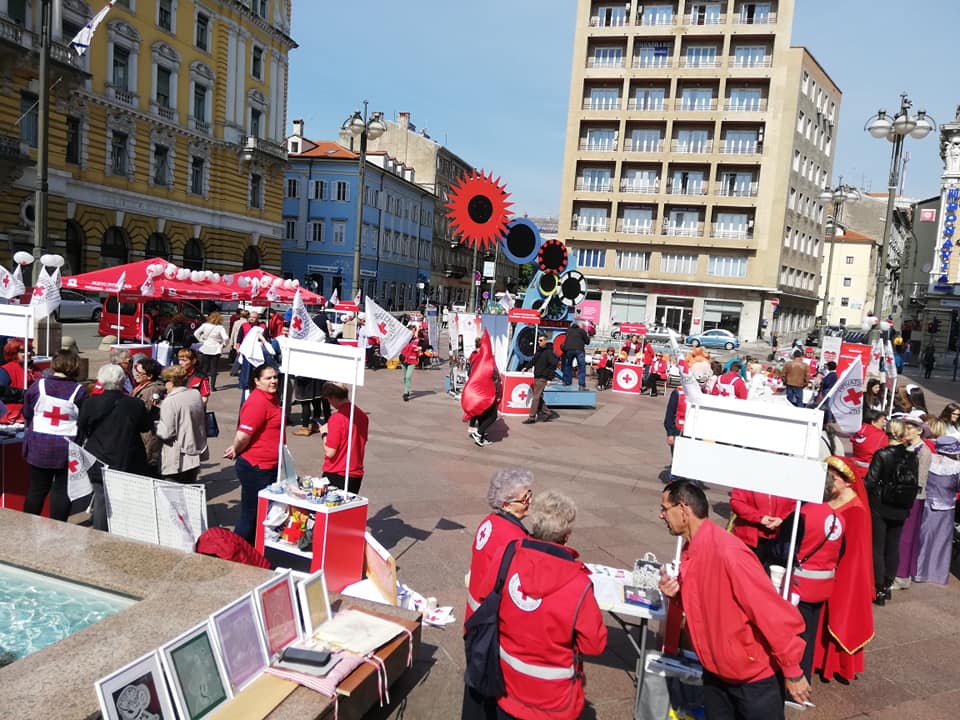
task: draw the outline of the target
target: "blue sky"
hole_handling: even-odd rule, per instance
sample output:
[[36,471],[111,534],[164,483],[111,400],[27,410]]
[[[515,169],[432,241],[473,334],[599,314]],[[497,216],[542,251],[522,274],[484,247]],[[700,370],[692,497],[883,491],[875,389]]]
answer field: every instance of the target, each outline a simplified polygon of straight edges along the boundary
[[[484,0],[480,2],[441,0],[369,0],[359,5],[318,0],[296,0],[293,9],[293,34],[300,47],[291,53],[287,118],[305,118],[305,135],[314,140],[335,140],[340,123],[365,99],[391,119],[400,111],[410,111],[413,122],[467,161],[503,176],[519,214],[556,215],[559,205],[576,2],[572,0]],[[872,191],[885,191],[890,157],[890,144],[870,138],[861,127],[879,107],[894,108],[904,90],[939,122],[953,120],[960,93],[948,51],[954,44],[953,32],[960,24],[960,4],[952,0],[931,0],[927,3],[886,0],[797,0],[792,43],[809,49],[843,91],[834,176]],[[932,134],[925,141],[906,140],[911,159],[907,167],[905,195],[921,198],[937,193],[941,168],[938,141]]]

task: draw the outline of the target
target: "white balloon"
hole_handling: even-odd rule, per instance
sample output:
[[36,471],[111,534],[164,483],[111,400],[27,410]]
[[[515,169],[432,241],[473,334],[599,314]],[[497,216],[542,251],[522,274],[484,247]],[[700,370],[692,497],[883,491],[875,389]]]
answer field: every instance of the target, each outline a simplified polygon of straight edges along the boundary
[[220,283],[221,281],[221,277],[220,273],[212,272],[210,277],[210,281],[214,283]]
[[62,267],[64,263],[64,260],[62,256],[54,254],[45,254],[40,257],[41,264],[50,267]]
[[289,279],[283,281],[283,287],[288,290],[292,290],[294,288],[293,281]]
[[28,265],[33,263],[34,259],[32,254],[24,251],[19,251],[15,253],[13,258],[16,263],[20,265]]
[[190,271],[189,278],[192,282],[200,282],[203,276],[202,272],[194,270],[195,271]]
[[186,280],[190,278],[191,270],[184,268],[180,268],[176,273],[176,278],[179,280]]
[[247,288],[250,283],[248,277],[244,276],[238,276],[236,280],[237,285],[242,288]]
[[296,288],[300,286],[300,283],[298,279],[292,279],[293,287],[295,287]]
[[283,279],[278,277],[273,279],[271,284],[273,288],[281,287],[283,284]]
[[164,270],[164,276],[168,278],[168,279],[172,279],[176,276],[177,272],[177,267],[172,264],[167,264]]

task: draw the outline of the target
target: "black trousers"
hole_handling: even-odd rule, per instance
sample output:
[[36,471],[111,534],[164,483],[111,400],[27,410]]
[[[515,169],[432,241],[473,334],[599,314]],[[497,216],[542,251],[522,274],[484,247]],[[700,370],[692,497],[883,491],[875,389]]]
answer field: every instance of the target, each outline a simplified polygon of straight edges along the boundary
[[797,606],[805,624],[805,629],[801,636],[806,644],[803,656],[800,663],[805,677],[809,683],[811,677],[817,631],[819,627],[820,620],[825,602],[810,603],[801,600]]
[[736,685],[726,683],[711,673],[703,671],[703,684],[704,708],[707,720],[784,720],[784,689],[780,678],[776,675],[758,681]]
[[883,589],[891,583],[895,577],[899,561],[899,544],[905,520],[893,520],[882,517],[871,508],[872,530],[872,544],[875,584],[877,590]]
[[480,436],[485,438],[487,432],[496,421],[498,417],[497,403],[495,402],[477,418],[477,429]]
[[68,519],[71,504],[67,494],[67,468],[52,469],[30,466],[29,487],[24,504],[24,513],[37,515],[41,514],[44,501],[49,493],[49,515],[51,519],[64,521]]
[[314,398],[316,399],[300,402],[301,410],[301,426],[308,427],[315,421],[321,424],[325,423],[330,414],[330,410],[329,401],[321,398]]
[[324,477],[329,481],[331,485],[340,489],[359,494],[363,478],[362,476],[351,475],[349,479],[349,488],[345,487],[345,475],[341,474],[328,473],[324,473]]
[[208,377],[211,391],[216,390],[216,382],[219,363],[220,355],[209,355],[201,352],[199,354],[198,371]]
[[660,379],[659,375],[651,372],[646,377],[642,390],[650,389],[651,396],[655,397],[658,395],[657,384]]
[[496,699],[487,697],[482,695],[472,688],[465,685],[461,714],[461,720],[496,720],[498,717],[498,708]]

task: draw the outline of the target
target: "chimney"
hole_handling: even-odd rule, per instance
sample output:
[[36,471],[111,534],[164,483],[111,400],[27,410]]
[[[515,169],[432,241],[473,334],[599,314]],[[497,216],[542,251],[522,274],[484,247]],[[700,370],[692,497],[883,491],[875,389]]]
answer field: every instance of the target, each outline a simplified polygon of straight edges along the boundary
[[293,135],[297,137],[303,137],[304,121],[303,119],[297,119],[292,121],[293,127]]
[[410,124],[410,112],[398,112],[398,124],[400,128],[405,130],[409,128]]

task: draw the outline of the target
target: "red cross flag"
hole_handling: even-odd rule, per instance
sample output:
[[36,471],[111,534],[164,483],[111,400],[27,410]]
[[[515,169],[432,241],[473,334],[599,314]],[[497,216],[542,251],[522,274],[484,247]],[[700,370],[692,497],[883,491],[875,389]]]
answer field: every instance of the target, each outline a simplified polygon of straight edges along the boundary
[[339,297],[338,290],[339,289],[335,288],[329,299],[328,304],[334,306],[336,306],[339,302]]
[[891,342],[887,339],[885,346],[884,362],[886,377],[886,386],[891,392],[896,384],[898,373],[896,366],[893,347]]
[[11,299],[23,294],[26,290],[22,278],[22,273],[21,266],[18,264],[13,273],[0,266],[0,298]]
[[59,288],[60,273],[59,269],[55,270],[54,275],[50,275],[44,266],[40,271],[32,293],[30,305],[34,310],[35,318],[40,319],[47,317],[56,311],[60,304],[60,295]]
[[355,305],[359,307],[361,300],[362,294],[360,290],[359,289],[356,293],[353,301]]
[[367,337],[379,337],[380,353],[383,358],[388,360],[397,357],[405,346],[409,343],[413,336],[412,331],[402,325],[398,319],[378,305],[368,296],[365,304]]
[[291,338],[318,342],[324,342],[326,338],[326,334],[314,323],[306,309],[302,299],[301,293],[299,287],[295,293],[292,305],[292,313],[290,322],[289,335]]
[[828,403],[828,407],[838,425],[844,432],[852,434],[860,430],[862,423],[863,397],[863,380],[862,359],[857,356],[830,391],[824,401]]
[[74,442],[67,440],[68,450],[68,458],[67,491],[70,501],[89,495],[93,492],[88,473],[89,469],[98,461],[96,457]]
[[881,363],[884,356],[884,349],[882,339],[878,337],[872,345],[871,355],[867,370],[868,375],[882,376]]

